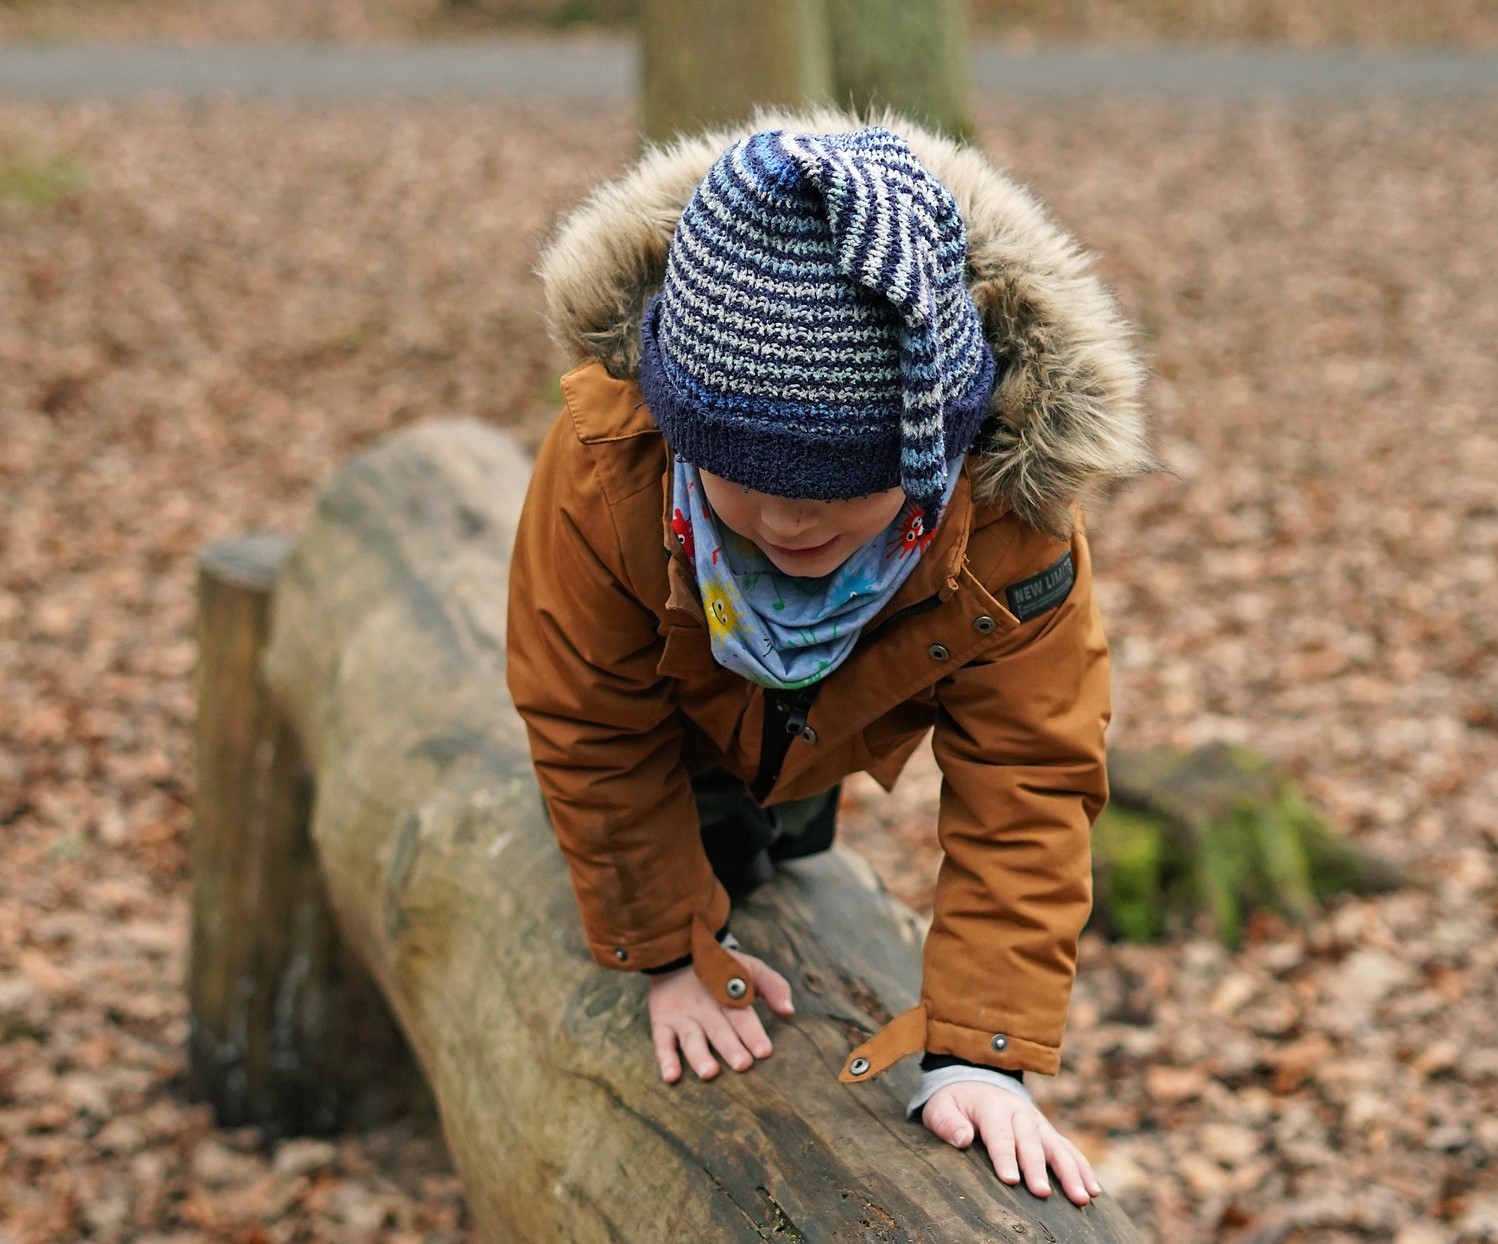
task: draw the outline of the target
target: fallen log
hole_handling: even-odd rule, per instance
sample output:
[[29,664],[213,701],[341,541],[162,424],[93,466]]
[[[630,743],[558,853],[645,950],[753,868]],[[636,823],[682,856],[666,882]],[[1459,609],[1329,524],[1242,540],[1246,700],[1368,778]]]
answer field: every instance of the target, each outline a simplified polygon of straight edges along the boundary
[[661,1083],[650,1046],[643,980],[595,966],[586,951],[565,864],[548,827],[504,678],[505,564],[529,464],[504,435],[471,420],[423,424],[353,459],[325,487],[278,580],[264,674],[315,775],[313,841],[340,931],[380,986],[434,1092],[449,1147],[487,1241],[1035,1241],[1137,1241],[1140,1237],[1108,1196],[1080,1210],[1057,1191],[1046,1201],[1000,1184],[979,1147],[958,1152],[902,1116],[917,1075],[912,1060],[857,1088],[836,1082],[846,1052],[918,997],[920,931],[912,914],[883,891],[869,868],[842,850],[792,865],[735,913],[734,933],[792,979],[799,1014],[770,1024],[776,1053],[744,1075],[725,1070],[715,1082]]

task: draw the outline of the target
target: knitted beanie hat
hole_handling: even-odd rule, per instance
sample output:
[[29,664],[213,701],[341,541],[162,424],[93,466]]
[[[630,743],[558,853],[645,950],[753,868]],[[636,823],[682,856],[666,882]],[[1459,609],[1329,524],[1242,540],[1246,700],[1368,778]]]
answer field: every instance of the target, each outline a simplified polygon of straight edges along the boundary
[[673,452],[698,467],[754,489],[782,496],[829,500],[886,491],[898,484],[915,501],[934,504],[944,489],[947,462],[969,449],[985,417],[996,367],[965,279],[966,231],[953,196],[919,163],[903,139],[879,126],[848,133],[809,135],[764,130],[737,142],[711,167],[684,210],[670,243],[663,286],[645,308],[639,385]]

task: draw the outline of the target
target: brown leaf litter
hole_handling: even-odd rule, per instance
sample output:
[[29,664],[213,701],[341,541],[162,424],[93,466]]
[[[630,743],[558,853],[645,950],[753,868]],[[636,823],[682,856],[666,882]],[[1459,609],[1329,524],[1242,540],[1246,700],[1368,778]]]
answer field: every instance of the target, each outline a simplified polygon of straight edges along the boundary
[[[983,139],[1096,253],[1152,357],[1151,406],[1170,473],[1139,482],[1092,513],[1096,575],[1115,656],[1115,744],[1250,742],[1289,767],[1340,828],[1413,868],[1423,885],[1385,898],[1342,901],[1304,930],[1260,919],[1234,954],[1196,936],[1145,949],[1085,939],[1062,1075],[1038,1088],[1046,1108],[1094,1154],[1108,1190],[1162,1241],[1498,1240],[1498,939],[1495,928],[1498,779],[1498,293],[1498,105],[1477,102],[1348,106],[1106,103],[987,111]],[[0,147],[29,189],[0,174],[0,1012],[0,1241],[461,1241],[472,1232],[440,1140],[400,1130],[258,1150],[254,1132],[214,1130],[205,1108],[182,1101],[194,556],[208,541],[259,528],[295,529],[318,484],[353,450],[392,428],[455,411],[510,425],[532,446],[557,404],[556,367],[537,324],[531,263],[554,213],[624,161],[633,145],[629,117],[533,106],[310,107],[152,103],[0,107]],[[847,832],[907,900],[928,903],[937,855],[931,819],[937,777],[924,761],[889,798],[852,790]]]

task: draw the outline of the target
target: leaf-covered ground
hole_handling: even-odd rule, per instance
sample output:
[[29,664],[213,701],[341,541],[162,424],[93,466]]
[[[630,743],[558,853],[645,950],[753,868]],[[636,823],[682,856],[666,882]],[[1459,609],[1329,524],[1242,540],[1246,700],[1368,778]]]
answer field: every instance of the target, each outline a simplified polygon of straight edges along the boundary
[[[1343,901],[1305,931],[1260,921],[1238,953],[1189,936],[1150,950],[1086,941],[1062,1074],[1040,1093],[1099,1162],[1105,1186],[1163,1241],[1498,1240],[1498,495],[1498,104],[1457,106],[1094,105],[988,111],[984,144],[1096,252],[1153,361],[1150,403],[1168,473],[1140,482],[1093,511],[1093,550],[1115,661],[1115,744],[1249,741],[1285,764],[1341,829],[1411,867],[1424,885],[1383,899]],[[183,1095],[194,555],[209,541],[258,528],[295,529],[319,480],[379,433],[437,413],[466,412],[513,427],[532,445],[555,408],[557,363],[538,328],[531,264],[555,213],[627,158],[631,120],[535,106],[287,107],[156,104],[0,107],[0,1090],[0,1241],[467,1241],[472,1231],[439,1140],[398,1130],[258,1152],[254,1132],[219,1132]],[[852,790],[847,831],[911,902],[927,902],[935,859],[930,768],[920,765],[890,798]]]

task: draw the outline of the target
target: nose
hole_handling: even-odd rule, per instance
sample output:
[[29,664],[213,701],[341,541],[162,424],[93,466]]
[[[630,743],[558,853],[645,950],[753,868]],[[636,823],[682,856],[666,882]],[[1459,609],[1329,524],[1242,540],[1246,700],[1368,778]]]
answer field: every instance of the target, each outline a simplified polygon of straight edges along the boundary
[[763,530],[775,543],[786,543],[794,539],[811,526],[814,520],[813,511],[807,503],[792,499],[772,497],[763,506],[760,517]]

